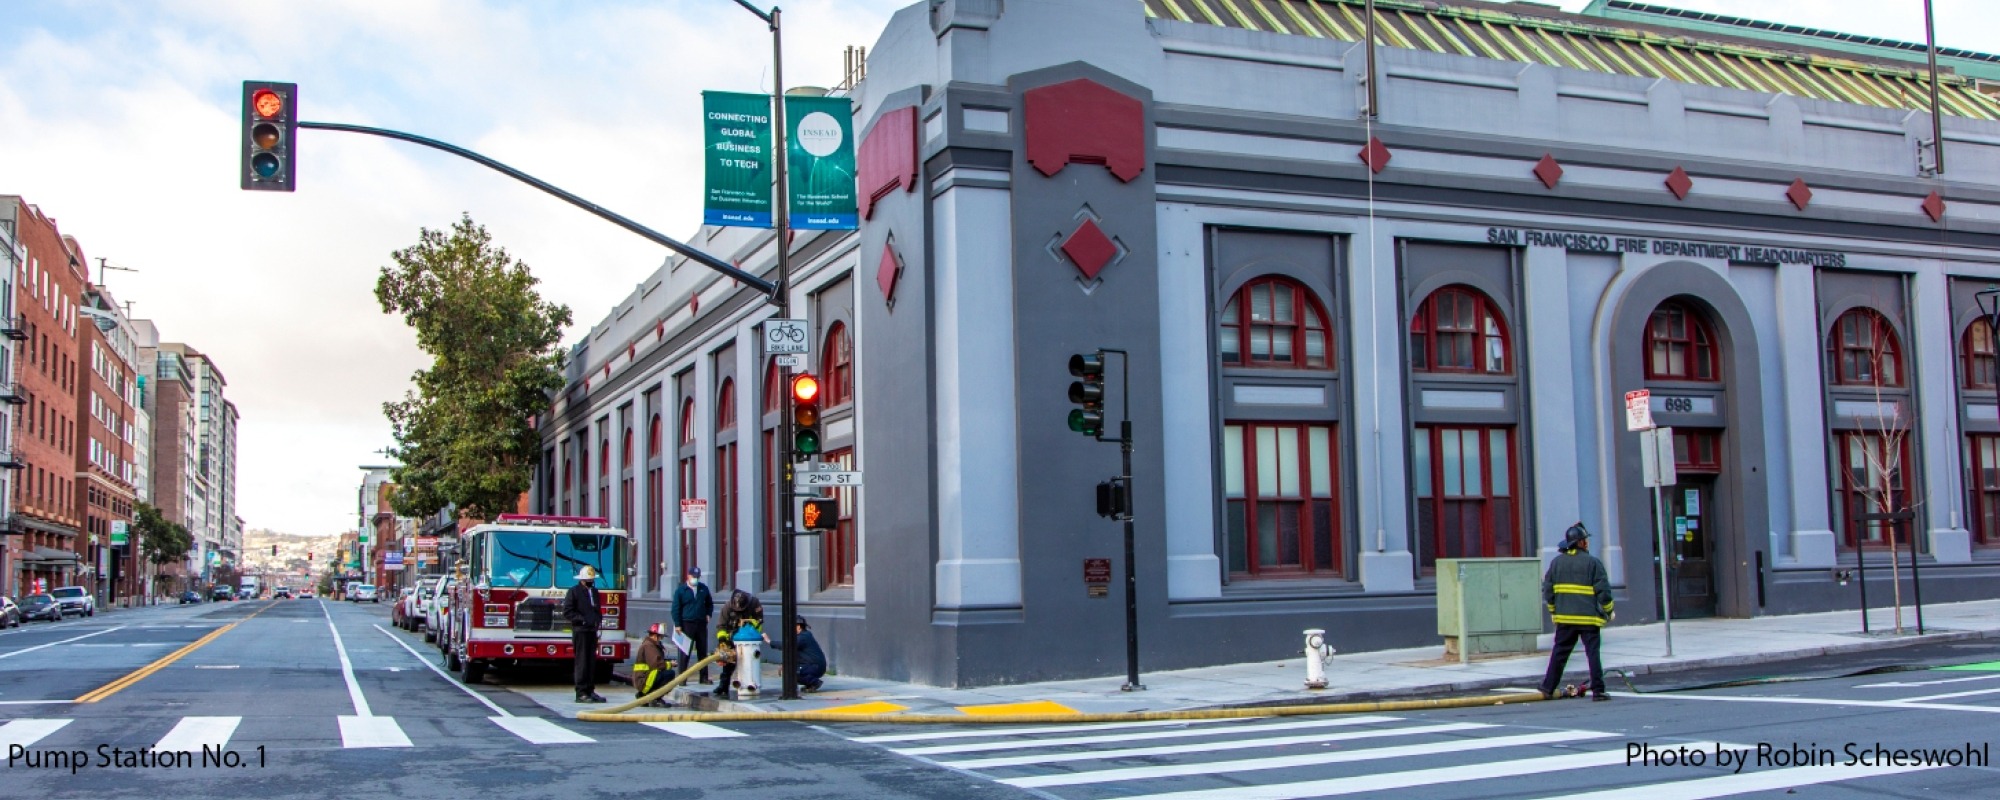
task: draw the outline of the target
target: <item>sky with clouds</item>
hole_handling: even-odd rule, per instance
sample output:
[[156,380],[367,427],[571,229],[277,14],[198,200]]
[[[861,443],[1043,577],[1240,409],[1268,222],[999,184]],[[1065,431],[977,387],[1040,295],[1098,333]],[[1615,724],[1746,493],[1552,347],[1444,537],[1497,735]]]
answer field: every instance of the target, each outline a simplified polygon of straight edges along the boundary
[[[465,211],[535,270],[547,298],[571,307],[581,333],[659,264],[664,253],[650,243],[481,167],[431,151],[367,137],[302,131],[297,194],[241,192],[236,177],[241,80],[298,82],[302,117],[408,130],[471,147],[674,236],[689,236],[700,222],[700,91],[768,91],[770,39],[762,23],[731,0],[0,0],[0,193],[22,194],[80,240],[88,255],[138,272],[111,272],[106,283],[136,316],[155,320],[167,340],[186,342],[214,357],[242,414],[238,497],[245,526],[319,535],[353,527],[360,464],[380,463],[391,434],[379,404],[400,396],[424,360],[407,328],[375,305],[372,284],[391,252],[414,242],[420,227],[445,228]],[[838,84],[846,45],[872,45],[889,15],[909,0],[786,0],[786,81],[793,86]],[[1921,42],[1921,0],[1681,0],[1663,4]],[[1987,13],[1991,0],[1936,0],[1940,45],[2000,52],[2000,16]]]

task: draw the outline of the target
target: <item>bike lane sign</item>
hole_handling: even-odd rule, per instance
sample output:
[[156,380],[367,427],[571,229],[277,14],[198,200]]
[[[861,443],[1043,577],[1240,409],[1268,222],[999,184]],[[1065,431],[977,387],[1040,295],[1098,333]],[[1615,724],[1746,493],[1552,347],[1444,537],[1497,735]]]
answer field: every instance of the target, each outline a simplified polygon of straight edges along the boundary
[[768,355],[779,354],[804,354],[810,352],[806,321],[801,319],[772,319],[765,322],[762,329],[763,353]]

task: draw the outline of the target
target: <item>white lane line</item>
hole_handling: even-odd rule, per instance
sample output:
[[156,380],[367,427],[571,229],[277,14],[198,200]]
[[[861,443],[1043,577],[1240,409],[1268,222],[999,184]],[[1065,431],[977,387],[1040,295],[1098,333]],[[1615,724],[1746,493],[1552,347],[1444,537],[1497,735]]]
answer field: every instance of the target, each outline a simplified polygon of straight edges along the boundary
[[1649,800],[1703,800],[1752,792],[1785,789],[1803,786],[1933,769],[1935,766],[1886,766],[1828,766],[1787,768],[1633,787],[1564,795],[1544,800],[1619,800],[1641,795]]
[[1951,710],[1990,713],[2000,713],[2000,706],[1980,706],[1955,704],[1919,703],[1904,701],[1830,699],[1788,697],[1719,696],[1613,693],[1614,696],[1664,700],[1789,704],[1846,707],[1866,707],[1900,709]]
[[505,716],[495,716],[487,718],[495,724],[532,744],[580,744],[595,743],[595,739],[561,727],[546,719],[540,718]]
[[697,722],[643,722],[642,725],[687,738],[698,739],[732,738],[746,736],[746,734],[707,723]]
[[1083,761],[1105,760],[1280,747],[1294,745],[1455,732],[1493,727],[1475,723],[1448,723],[1434,725],[1257,739],[1107,750],[987,758],[943,763],[948,767],[963,769],[976,769]]
[[1612,733],[1585,731],[1556,731],[1543,733],[1313,754],[1219,762],[1208,762],[1099,770],[1084,772],[1005,779],[997,782],[1022,788],[1038,788],[1277,769],[1513,747],[1571,742],[1612,737]]
[[411,747],[412,743],[391,717],[341,715],[338,719],[343,748],[351,749],[360,748]]
[[206,747],[221,747],[226,745],[242,720],[241,716],[215,717],[191,717],[183,717],[152,749],[158,751],[174,751],[197,752]]
[[920,756],[1005,750],[1018,750],[1068,746],[1221,735],[1253,735],[1272,732],[1346,726],[1397,721],[1392,717],[1362,716],[1347,718],[1331,718],[1237,727],[1164,731],[1132,734],[1111,734],[1044,739],[1020,739],[1009,741],[942,745],[896,749],[892,751],[903,755]]
[[124,625],[111,628],[59,641],[51,642],[1,654],[0,659],[9,658],[18,655],[97,636],[123,629]]
[[1894,688],[1927,686],[1976,681],[2000,679],[2000,673],[1939,680],[1905,682],[1897,681],[1858,685],[1853,688]]
[[1985,689],[1981,690],[1972,690],[1901,699],[1897,702],[1910,703],[1921,703],[1954,698],[1984,695],[2000,693],[2000,689]]
[[412,655],[418,662],[436,674],[450,685],[454,686],[480,702],[500,716],[509,717],[513,715],[473,689],[454,679],[391,632],[378,624],[373,626]]
[[74,704],[75,700],[19,700],[15,701],[0,701],[0,706],[13,705],[38,705],[61,704]]
[[1121,800],[1293,800],[1428,786],[1459,782],[1496,779],[1516,776],[1553,774],[1575,769],[1615,765],[1623,762],[1626,756],[1622,749],[1569,755],[1492,762],[1300,782],[1127,796]]
[[1249,718],[1209,720],[1164,720],[1129,722],[1119,722],[1020,728],[988,725],[978,729],[910,734],[898,734],[855,737],[850,741],[872,743],[943,740],[966,738],[994,738],[1010,736],[1081,731],[1205,725],[1219,725],[1269,719],[1271,717],[1253,717]]
[[10,749],[17,745],[24,748],[32,745],[52,733],[70,724],[71,719],[18,719],[0,726],[0,749]]
[[[366,718],[373,716],[365,697],[360,688],[353,671],[351,662],[345,649],[343,641],[328,611],[325,618],[334,641],[343,676],[356,716]],[[345,738],[347,716],[343,717],[342,730]]]

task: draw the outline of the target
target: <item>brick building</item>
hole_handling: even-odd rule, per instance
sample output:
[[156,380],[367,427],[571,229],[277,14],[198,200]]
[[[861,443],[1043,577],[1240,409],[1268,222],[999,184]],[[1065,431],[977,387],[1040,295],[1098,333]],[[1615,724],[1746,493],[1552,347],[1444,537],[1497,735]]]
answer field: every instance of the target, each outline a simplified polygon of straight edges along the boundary
[[15,582],[17,574],[15,563],[19,557],[21,536],[8,521],[13,513],[12,490],[18,472],[24,465],[13,455],[12,447],[19,404],[26,401],[15,388],[12,378],[16,360],[16,342],[27,335],[15,321],[13,288],[17,281],[16,275],[25,269],[26,254],[15,238],[17,203],[0,203],[0,594],[17,597],[19,589]]
[[[138,334],[141,369],[147,377],[147,389],[143,394],[144,410],[151,423],[151,443],[148,466],[150,501],[166,519],[196,533],[200,524],[198,425],[194,383],[182,345],[160,343],[156,326],[150,320],[138,320],[133,323]],[[200,576],[202,565],[200,548],[196,546],[180,564],[167,565],[160,570],[166,591],[195,588],[190,578]]]
[[140,447],[136,436],[138,359],[131,322],[105,287],[85,283],[79,351],[87,368],[80,378],[76,412],[81,428],[76,449],[75,474],[80,487],[77,512],[92,543],[84,553],[86,561],[99,567],[95,589],[101,604],[121,604],[141,591],[136,543],[114,541],[113,534],[131,524],[136,498],[134,466]]
[[40,580],[44,589],[73,584],[91,585],[98,565],[85,559],[93,545],[83,531],[76,475],[78,386],[82,371],[78,356],[78,302],[86,280],[84,254],[75,239],[61,234],[55,221],[18,196],[0,196],[0,205],[10,206],[18,244],[25,254],[16,273],[13,323],[25,337],[20,341],[13,390],[21,403],[14,431],[14,450],[22,468],[13,488],[15,514],[9,527],[20,535],[16,587],[25,594]]

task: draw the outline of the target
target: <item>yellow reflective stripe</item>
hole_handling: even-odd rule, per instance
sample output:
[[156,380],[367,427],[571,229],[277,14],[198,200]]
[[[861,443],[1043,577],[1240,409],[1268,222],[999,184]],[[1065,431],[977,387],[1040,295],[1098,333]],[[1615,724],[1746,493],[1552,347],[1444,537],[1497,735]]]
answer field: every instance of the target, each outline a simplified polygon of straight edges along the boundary
[[1552,621],[1557,624],[1587,625],[1600,626],[1604,624],[1603,618],[1594,616],[1566,615],[1552,615]]
[[1555,594],[1568,594],[1595,595],[1595,590],[1593,586],[1578,584],[1553,584],[1553,590]]

